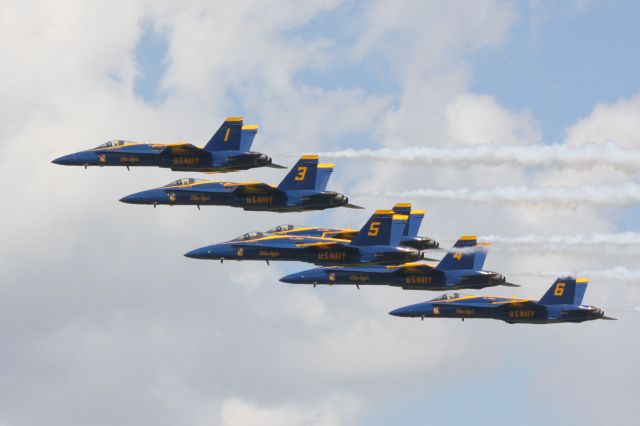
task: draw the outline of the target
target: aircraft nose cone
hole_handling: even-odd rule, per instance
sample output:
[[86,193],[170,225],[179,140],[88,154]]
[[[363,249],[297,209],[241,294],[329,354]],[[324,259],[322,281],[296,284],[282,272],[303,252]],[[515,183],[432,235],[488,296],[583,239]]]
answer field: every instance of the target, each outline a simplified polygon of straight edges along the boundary
[[281,278],[280,281],[285,283],[296,284],[309,284],[326,283],[326,274],[321,270],[311,269],[313,270],[309,270],[290,274]]
[[390,315],[401,317],[416,317],[431,316],[433,313],[433,309],[431,305],[424,303],[426,304],[413,305],[402,307],[389,312]]
[[210,259],[210,257],[209,257],[212,253],[212,251],[207,249],[209,249],[209,247],[202,247],[197,249],[196,249],[186,253],[184,255],[193,259]]
[[52,161],[53,164],[62,165],[73,165],[77,163],[77,159],[74,153],[69,155],[67,155],[59,157],[53,160]]
[[412,312],[412,311],[411,307],[403,307],[395,309],[389,312],[389,315],[400,317],[410,317]]
[[133,204],[144,204],[145,200],[144,192],[141,192],[137,193],[131,194],[121,198],[119,201],[124,203]]
[[137,193],[131,194],[124,197],[119,200],[121,202],[131,204],[166,204],[167,198],[165,192],[161,190],[154,189],[152,190],[142,191]]

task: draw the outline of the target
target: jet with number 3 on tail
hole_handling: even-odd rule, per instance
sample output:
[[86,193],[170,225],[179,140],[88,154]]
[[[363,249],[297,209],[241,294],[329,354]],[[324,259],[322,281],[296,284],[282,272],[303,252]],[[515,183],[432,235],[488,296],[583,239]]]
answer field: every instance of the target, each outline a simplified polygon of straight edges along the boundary
[[272,163],[272,159],[265,154],[250,151],[253,140],[259,127],[255,125],[243,125],[243,117],[228,117],[205,146],[199,147],[186,143],[165,144],[136,142],[121,140],[113,140],[105,143],[95,148],[60,157],[52,161],[54,164],[78,166],[114,166],[137,167],[142,166],[168,168],[175,171],[205,172],[209,173],[228,172],[261,167],[285,168]]
[[325,267],[312,269],[288,275],[279,280],[283,282],[295,284],[357,285],[386,285],[411,290],[477,289],[500,285],[517,287],[517,285],[506,282],[505,276],[496,272],[482,270],[486,256],[485,245],[478,245],[476,236],[463,236],[456,243],[452,251],[446,254],[436,267],[421,263],[409,263],[398,265],[358,267]]
[[597,307],[581,304],[588,283],[588,279],[566,277],[557,279],[540,300],[536,301],[527,299],[465,295],[457,293],[448,293],[429,301],[404,307],[391,311],[390,315],[402,317],[438,318],[459,318],[463,320],[467,318],[480,318],[501,320],[510,323],[529,323],[538,324],[568,322],[580,322],[599,319],[613,320],[613,318],[605,316],[603,311]]
[[348,203],[348,197],[336,192],[325,190],[327,184],[334,167],[334,164],[319,164],[317,155],[306,155],[301,157],[297,163],[277,187],[262,182],[247,182],[243,183],[227,182],[219,182],[190,178],[177,180],[165,186],[132,194],[121,199],[123,203],[154,205],[184,205],[201,206],[212,205],[237,207],[252,211],[293,212],[320,210],[337,207],[362,208]]
[[249,233],[227,242],[204,247],[188,252],[185,256],[198,259],[233,260],[293,261],[298,261],[324,265],[386,264],[407,262],[420,259],[422,255],[420,251],[399,245],[408,217],[404,215],[397,215],[391,210],[377,210],[352,240],[324,237],[277,235],[259,233]]

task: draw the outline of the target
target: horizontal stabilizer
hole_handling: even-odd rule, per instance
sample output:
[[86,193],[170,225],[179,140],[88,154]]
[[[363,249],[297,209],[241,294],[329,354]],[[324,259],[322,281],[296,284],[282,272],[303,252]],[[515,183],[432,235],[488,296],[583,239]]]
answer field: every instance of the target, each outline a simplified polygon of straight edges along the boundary
[[509,287],[521,287],[521,285],[511,283],[507,282],[502,283],[501,285]]
[[606,316],[602,316],[604,317],[601,317],[601,319],[606,320],[619,320],[616,318]]

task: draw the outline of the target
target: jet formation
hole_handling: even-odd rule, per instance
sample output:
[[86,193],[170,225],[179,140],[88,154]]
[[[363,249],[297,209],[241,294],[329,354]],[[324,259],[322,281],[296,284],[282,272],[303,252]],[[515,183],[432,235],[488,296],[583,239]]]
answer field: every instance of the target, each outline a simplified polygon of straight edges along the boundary
[[[401,202],[386,210],[376,210],[360,229],[311,226],[279,225],[263,232],[247,232],[234,239],[193,249],[184,255],[190,258],[213,260],[305,262],[319,266],[281,277],[280,281],[295,285],[322,285],[383,286],[425,291],[477,290],[489,287],[519,287],[500,273],[483,269],[489,247],[472,235],[461,236],[434,266],[433,254],[442,250],[433,238],[418,235],[426,211],[413,209],[411,203]],[[349,202],[348,196],[325,189],[336,165],[319,162],[319,155],[302,155],[278,186],[260,182],[234,182],[187,178],[178,179],[166,185],[124,196],[120,201],[129,204],[183,206],[229,206],[251,211],[266,211],[283,213],[313,211],[339,207],[363,209]],[[223,173],[262,167],[284,169],[265,154],[250,150],[258,130],[258,125],[245,125],[242,117],[232,116],[227,118],[206,144],[200,147],[185,142],[166,144],[112,140],[97,147],[56,158],[53,164],[79,166],[159,167],[184,172]],[[475,296],[451,291],[428,301],[395,309],[388,313],[392,316],[422,318],[480,318],[501,320],[510,323],[542,324],[564,322],[580,322],[598,319],[612,320],[600,308],[581,304],[589,280],[583,278],[559,277],[539,301],[511,297]]]

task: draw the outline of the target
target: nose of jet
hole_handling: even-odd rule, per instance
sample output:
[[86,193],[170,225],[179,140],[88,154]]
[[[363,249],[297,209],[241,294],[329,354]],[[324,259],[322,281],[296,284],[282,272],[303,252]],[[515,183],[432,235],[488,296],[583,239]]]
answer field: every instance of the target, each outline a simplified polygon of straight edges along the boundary
[[327,276],[324,270],[320,269],[312,269],[287,275],[279,279],[281,282],[293,284],[308,284],[327,283]]
[[118,201],[130,204],[158,204],[167,202],[167,197],[163,190],[156,189],[139,192],[125,196]]
[[62,165],[80,165],[84,164],[81,153],[73,153],[75,154],[71,154],[63,156],[57,158],[52,161],[53,164]]
[[183,255],[190,258],[199,259],[213,259],[213,260],[229,258],[233,257],[234,253],[233,248],[227,245],[223,244],[219,244],[215,245],[212,245],[192,250]]
[[413,317],[428,316],[433,313],[433,309],[430,305],[426,304],[419,304],[417,305],[412,305],[399,308],[392,310],[389,314],[394,316],[401,317]]

